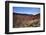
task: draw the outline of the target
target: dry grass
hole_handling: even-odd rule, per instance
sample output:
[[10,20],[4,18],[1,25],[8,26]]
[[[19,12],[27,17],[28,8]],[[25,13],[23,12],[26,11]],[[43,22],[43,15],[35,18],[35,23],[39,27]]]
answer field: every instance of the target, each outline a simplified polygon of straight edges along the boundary
[[40,15],[39,15],[27,16],[23,15],[25,16],[21,15],[13,15],[13,28],[25,27],[40,27]]
[[38,19],[34,19],[36,20],[30,20],[26,21],[28,20],[23,21],[17,20],[14,27],[17,27],[15,28],[20,27],[39,27],[40,25],[40,20]]

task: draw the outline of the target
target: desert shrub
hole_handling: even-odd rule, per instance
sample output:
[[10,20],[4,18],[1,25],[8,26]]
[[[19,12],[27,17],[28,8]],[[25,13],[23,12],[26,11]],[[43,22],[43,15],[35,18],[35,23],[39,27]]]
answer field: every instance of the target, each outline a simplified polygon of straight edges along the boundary
[[32,27],[38,27],[40,25],[39,21],[34,22],[32,23]]

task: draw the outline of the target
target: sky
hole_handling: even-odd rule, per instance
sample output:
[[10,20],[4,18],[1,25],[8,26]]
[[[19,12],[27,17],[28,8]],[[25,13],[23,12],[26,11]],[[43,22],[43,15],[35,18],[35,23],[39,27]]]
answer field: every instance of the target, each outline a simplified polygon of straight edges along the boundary
[[34,15],[40,13],[40,8],[30,7],[13,7],[13,12],[16,13],[27,14],[33,14]]

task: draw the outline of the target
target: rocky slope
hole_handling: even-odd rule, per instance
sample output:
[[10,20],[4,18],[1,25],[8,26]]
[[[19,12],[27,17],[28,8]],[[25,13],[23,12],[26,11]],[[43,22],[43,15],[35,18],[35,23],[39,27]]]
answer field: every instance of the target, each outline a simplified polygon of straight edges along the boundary
[[13,13],[13,28],[25,27],[39,27],[40,25],[40,13],[35,15],[29,14],[31,15],[27,14],[23,14]]

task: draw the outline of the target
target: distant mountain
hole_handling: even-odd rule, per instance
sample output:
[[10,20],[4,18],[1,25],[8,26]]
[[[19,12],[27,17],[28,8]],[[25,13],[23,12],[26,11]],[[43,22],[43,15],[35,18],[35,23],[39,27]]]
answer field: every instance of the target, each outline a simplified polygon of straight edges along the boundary
[[33,16],[39,16],[40,14],[41,13],[35,14],[37,15],[29,14],[25,14],[17,13],[13,13],[13,15],[22,15]]
[[25,14],[17,13],[13,13],[13,15],[22,15],[33,16],[33,14]]

